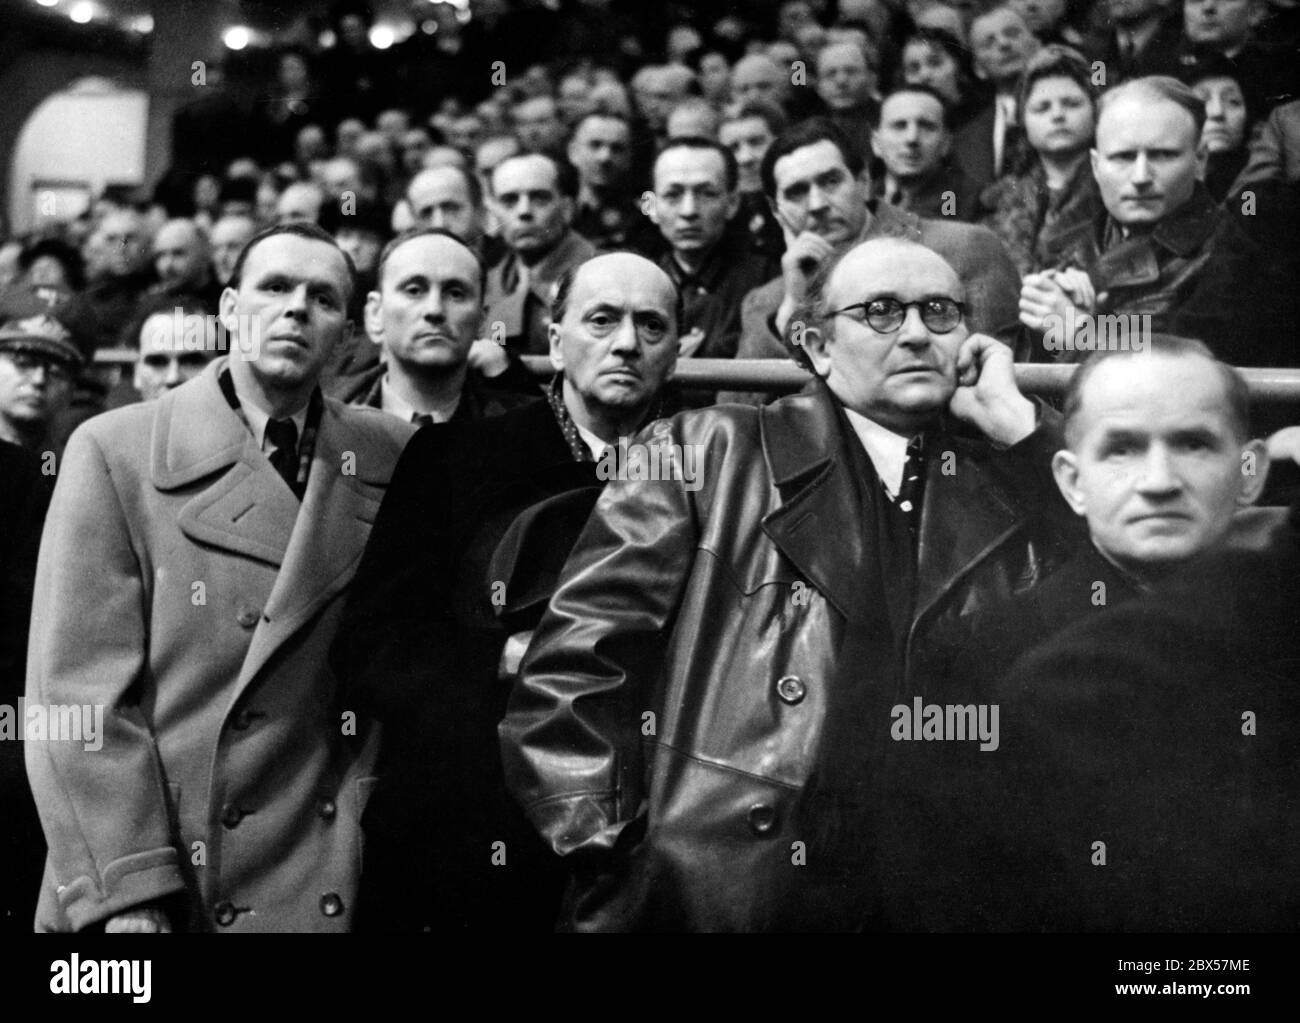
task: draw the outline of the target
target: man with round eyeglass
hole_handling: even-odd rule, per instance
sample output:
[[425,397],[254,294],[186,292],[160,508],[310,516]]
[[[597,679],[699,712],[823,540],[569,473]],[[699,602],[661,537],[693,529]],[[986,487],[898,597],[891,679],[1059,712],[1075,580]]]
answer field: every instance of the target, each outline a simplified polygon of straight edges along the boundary
[[[857,244],[815,281],[805,310],[804,351],[817,377],[806,390],[765,407],[723,406],[683,413],[638,437],[662,463],[675,451],[699,451],[701,486],[670,478],[611,480],[567,563],[526,656],[501,733],[507,783],[546,842],[580,869],[560,920],[565,930],[779,930],[863,927],[877,879],[861,858],[875,820],[871,766],[890,727],[884,699],[915,679],[931,629],[1009,594],[1013,581],[1033,579],[1048,556],[1029,519],[1039,493],[1049,486],[1050,436],[1015,385],[1009,348],[965,325],[966,287],[951,266],[931,250],[905,239],[883,238]],[[789,869],[792,840],[819,851],[806,869]],[[636,707],[654,731],[627,727],[625,707]]]

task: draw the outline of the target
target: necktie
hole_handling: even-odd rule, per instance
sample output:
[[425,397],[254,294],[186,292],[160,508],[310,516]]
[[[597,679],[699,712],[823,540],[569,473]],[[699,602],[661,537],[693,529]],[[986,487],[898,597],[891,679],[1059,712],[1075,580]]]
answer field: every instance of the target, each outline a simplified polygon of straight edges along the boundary
[[418,428],[422,427],[433,422],[433,416],[429,413],[412,413],[411,423]]
[[921,496],[923,484],[924,469],[922,445],[923,435],[917,434],[908,442],[902,477],[896,501],[897,507],[906,515],[910,532],[915,541],[919,529]]
[[268,456],[270,462],[291,489],[296,489],[298,470],[297,448],[298,432],[295,422],[291,419],[272,419],[267,423],[266,436],[273,449]]

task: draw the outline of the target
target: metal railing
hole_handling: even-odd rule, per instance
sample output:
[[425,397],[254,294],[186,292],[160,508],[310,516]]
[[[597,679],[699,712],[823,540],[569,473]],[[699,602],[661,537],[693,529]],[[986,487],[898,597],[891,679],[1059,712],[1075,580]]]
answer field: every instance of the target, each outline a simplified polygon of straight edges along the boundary
[[[790,361],[778,359],[760,360],[692,359],[678,360],[675,377],[681,384],[721,390],[775,393],[789,393],[803,388],[811,375]],[[1265,403],[1300,402],[1300,369],[1266,368],[1241,368],[1241,372],[1250,388],[1252,399]],[[1014,368],[1018,385],[1023,392],[1050,397],[1062,395],[1076,366],[1047,364],[1017,364]],[[548,377],[554,372],[545,356],[524,356],[523,361],[529,370],[540,377]]]
[[[780,359],[701,359],[691,358],[678,361],[675,377],[682,385],[719,390],[776,393],[791,393],[803,387],[810,378],[809,374],[791,361]],[[1266,404],[1300,402],[1300,369],[1249,367],[1240,370],[1250,389],[1252,400]],[[1075,367],[1071,365],[1037,364],[1018,364],[1014,367],[1018,385],[1023,392],[1050,397],[1062,394]],[[138,354],[130,348],[99,349],[94,362],[99,365],[132,365]],[[554,372],[546,356],[523,356],[522,360],[529,371],[540,378],[550,377]]]

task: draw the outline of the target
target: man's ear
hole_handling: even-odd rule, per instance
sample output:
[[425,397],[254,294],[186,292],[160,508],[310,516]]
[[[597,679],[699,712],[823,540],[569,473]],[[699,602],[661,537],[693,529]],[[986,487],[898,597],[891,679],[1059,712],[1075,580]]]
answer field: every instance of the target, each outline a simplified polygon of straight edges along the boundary
[[1098,167],[1101,158],[1096,148],[1089,149],[1090,166],[1095,180],[1098,172]]
[[1208,158],[1209,152],[1203,140],[1198,140],[1196,153],[1197,169],[1197,180],[1204,181],[1208,166]]
[[576,207],[575,200],[567,196],[562,196],[560,201],[562,218],[566,228],[571,226],[575,215]]
[[1082,493],[1078,488],[1078,457],[1070,450],[1064,449],[1056,452],[1053,456],[1051,466],[1055,481],[1064,499],[1076,515],[1086,516],[1086,503]]
[[238,317],[236,312],[238,301],[238,292],[233,288],[228,286],[222,290],[218,305],[218,319],[227,335],[238,338]]
[[378,291],[372,291],[368,293],[363,312],[363,324],[365,332],[371,341],[377,345],[382,345],[383,337],[382,298]]
[[1241,508],[1253,505],[1258,499],[1266,484],[1270,461],[1266,441],[1255,439],[1242,447],[1241,458],[1242,485],[1236,502]]
[[549,345],[549,358],[553,369],[557,372],[563,372],[564,368],[561,341],[561,331],[559,325],[553,322],[548,325],[547,330]]
[[808,324],[802,321],[792,321],[787,331],[791,344],[802,347],[816,375],[824,378],[828,376],[830,371],[830,357],[827,351],[827,345],[830,340],[829,331],[814,324]]

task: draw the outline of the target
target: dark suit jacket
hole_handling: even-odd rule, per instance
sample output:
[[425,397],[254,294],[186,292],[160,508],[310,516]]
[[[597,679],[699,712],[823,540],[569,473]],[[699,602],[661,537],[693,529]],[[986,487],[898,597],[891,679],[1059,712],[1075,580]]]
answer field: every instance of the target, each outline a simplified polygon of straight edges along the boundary
[[982,188],[996,179],[994,159],[993,134],[995,123],[995,107],[991,104],[985,106],[966,123],[956,134],[954,141],[954,155],[962,170]]
[[1293,743],[1300,716],[1295,680],[1300,660],[1300,553],[1293,524],[1268,549],[1227,552],[1144,595],[1111,607],[1087,609],[1012,668],[985,699],[1000,708],[1000,749],[984,754],[963,743],[914,743],[889,773],[882,805],[899,808],[881,826],[886,925],[914,929],[1161,931],[1294,930],[1300,923],[1300,885],[1293,867],[1300,852],[1300,766]]
[[[504,711],[510,684],[498,679],[498,665],[509,633],[528,627],[522,602],[540,612],[528,563],[507,579],[489,579],[497,544],[519,513],[547,497],[596,485],[595,463],[574,461],[549,404],[543,399],[490,418],[431,426],[417,432],[396,468],[392,488],[379,513],[331,659],[356,708],[380,718],[385,730],[379,781],[363,823],[368,842],[358,927],[368,930],[550,929],[558,903],[558,874],[503,787],[494,730]],[[493,842],[504,842],[505,865],[493,864]],[[547,538],[555,548],[572,541],[577,533]]]
[[[50,499],[53,477],[42,475],[37,457],[15,444],[0,442],[0,566],[0,702],[15,709],[23,692],[29,626],[37,554],[45,512]],[[44,858],[44,840],[26,776],[23,742],[0,740],[0,811],[6,823],[0,838],[0,933],[30,933]]]

